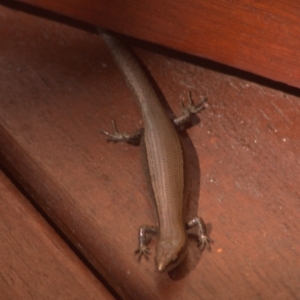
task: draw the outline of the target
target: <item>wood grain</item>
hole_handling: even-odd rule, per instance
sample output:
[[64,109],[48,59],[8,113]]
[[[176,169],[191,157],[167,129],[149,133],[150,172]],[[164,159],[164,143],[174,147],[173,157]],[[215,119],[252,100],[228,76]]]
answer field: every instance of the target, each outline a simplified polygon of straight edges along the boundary
[[106,289],[91,272],[78,258],[58,235],[36,211],[29,202],[17,189],[0,169],[0,189],[1,193],[0,210],[0,254],[1,258],[0,263],[0,290],[1,292],[0,299],[71,299],[114,299]]
[[266,1],[255,1],[243,0],[239,1],[225,0],[212,1],[190,0],[186,1],[176,0],[150,1],[122,0],[63,0],[59,1],[41,0],[24,0],[24,2],[44,8],[85,22],[114,30],[118,32],[149,41],[191,54],[215,61],[300,88],[300,62],[299,58],[300,40],[300,28],[299,24],[300,12],[300,1],[286,1],[280,0]]
[[[299,91],[243,74],[178,53],[171,53],[145,46],[148,50],[134,49],[150,73],[162,95],[176,114],[180,113],[178,102],[186,98],[190,90],[196,102],[202,94],[209,98],[209,106],[201,115],[201,121],[184,136],[190,162],[191,185],[188,217],[199,215],[211,226],[210,235],[215,242],[211,253],[200,254],[193,239],[190,240],[188,260],[173,274],[159,274],[155,269],[153,260],[137,262],[133,253],[137,246],[137,230],[141,224],[155,224],[156,220],[143,171],[140,149],[124,144],[108,144],[98,129],[111,129],[111,117],[115,118],[121,130],[130,131],[142,126],[138,106],[97,34],[0,6],[0,35],[6,42],[0,46],[0,74],[1,90],[0,113],[0,158],[7,168],[77,248],[104,277],[123,299],[297,299],[300,292],[299,279],[300,275],[299,208],[299,154],[300,148]],[[154,240],[150,247],[153,253],[155,245]]]

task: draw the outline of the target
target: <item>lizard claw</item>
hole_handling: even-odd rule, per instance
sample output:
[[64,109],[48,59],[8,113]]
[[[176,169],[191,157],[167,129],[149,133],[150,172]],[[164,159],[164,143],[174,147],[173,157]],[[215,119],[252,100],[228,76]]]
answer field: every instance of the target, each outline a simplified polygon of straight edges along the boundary
[[118,129],[118,128],[114,119],[112,119],[112,121],[113,133],[110,133],[104,130],[100,130],[100,132],[108,137],[107,141],[110,142],[125,142],[136,145],[137,144],[138,144],[143,131],[141,129],[134,131],[136,132],[130,133],[120,132]]
[[210,251],[211,251],[211,246],[210,244],[214,241],[211,239],[205,234],[201,231],[199,231],[198,240],[198,246],[201,252],[202,251],[207,247],[207,250]]
[[187,105],[186,105],[182,102],[180,103],[182,108],[183,112],[190,115],[191,114],[195,114],[206,108],[207,104],[206,105],[207,98],[203,97],[202,97],[201,101],[197,104],[195,104],[192,98],[191,93],[189,90],[189,101]]
[[124,133],[120,133],[117,127],[116,123],[114,119],[112,119],[112,123],[113,131],[115,132],[111,133],[107,132],[108,131],[100,130],[100,132],[106,135],[107,137],[108,135],[108,141],[112,141],[114,142],[121,141],[124,137]]
[[196,114],[207,107],[206,100],[207,102],[207,98],[203,97],[201,97],[201,101],[199,103],[195,104],[191,96],[191,92],[189,90],[189,100],[187,104],[183,103],[185,102],[180,102],[181,107],[182,111],[182,115],[181,116],[174,119],[173,120],[173,121],[177,128],[178,127],[187,124],[189,124],[191,121],[192,116]]
[[140,261],[142,257],[143,255],[147,261],[148,260],[150,253],[151,255],[150,248],[144,245],[141,245],[135,252],[136,255],[138,255],[138,261]]

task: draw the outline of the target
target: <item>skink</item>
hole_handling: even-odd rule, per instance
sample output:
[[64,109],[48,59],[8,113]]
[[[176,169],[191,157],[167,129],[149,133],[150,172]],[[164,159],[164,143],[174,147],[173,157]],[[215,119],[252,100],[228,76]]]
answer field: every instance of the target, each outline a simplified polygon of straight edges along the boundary
[[158,238],[155,255],[156,267],[157,271],[169,271],[177,266],[186,256],[187,238],[186,229],[198,225],[198,242],[201,249],[209,245],[211,240],[206,233],[205,225],[202,219],[196,218],[185,224],[184,210],[186,203],[184,185],[185,185],[184,160],[181,142],[175,127],[180,125],[189,120],[191,115],[203,109],[205,100],[195,106],[191,99],[187,106],[183,105],[183,116],[172,121],[168,117],[153,88],[138,62],[122,42],[107,32],[99,29],[100,34],[122,73],[128,85],[135,95],[141,111],[144,129],[131,134],[119,132],[113,120],[114,134],[102,131],[112,141],[116,142],[123,141],[129,142],[134,139],[141,137],[145,147],[148,168],[157,211],[159,226],[141,226],[139,232],[139,246],[136,252],[140,259],[143,255],[147,258],[150,252],[148,246],[152,236],[156,234]]

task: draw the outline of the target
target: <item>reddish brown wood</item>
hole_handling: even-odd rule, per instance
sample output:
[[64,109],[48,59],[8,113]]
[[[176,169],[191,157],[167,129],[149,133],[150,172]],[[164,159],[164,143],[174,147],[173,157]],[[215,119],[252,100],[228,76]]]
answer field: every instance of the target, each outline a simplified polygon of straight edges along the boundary
[[160,44],[178,50],[215,61],[260,75],[278,81],[300,88],[300,62],[299,58],[300,40],[300,28],[299,24],[300,12],[300,1],[287,1],[281,0],[265,1],[255,1],[243,0],[239,1],[223,0],[216,1],[208,0],[204,1],[198,0],[183,1],[179,0],[168,0],[158,1],[146,0],[142,1],[132,0],[89,0],[85,1],[77,0],[63,0],[59,1],[43,0],[24,0],[24,2],[34,5],[93,24],[104,27],[145,40]]
[[[129,131],[141,126],[140,113],[133,97],[98,36],[52,21],[0,7],[0,35],[5,41],[0,48],[0,82],[1,90],[0,113],[0,156],[2,161],[45,211],[124,299],[296,299],[300,293],[300,272],[299,209],[298,176],[300,171],[299,158],[300,144],[299,91],[281,87],[272,88],[270,82],[252,81],[248,78],[241,79],[234,74],[225,74],[218,70],[201,66],[201,61],[173,53],[174,58],[141,50],[135,51],[149,70],[174,112],[179,115],[179,100],[186,97],[191,90],[196,101],[202,94],[209,97],[209,107],[201,115],[201,123],[189,131],[184,141],[192,164],[191,175],[192,183],[189,216],[200,215],[212,226],[211,236],[215,241],[212,252],[200,255],[193,240],[190,241],[188,261],[174,274],[159,274],[154,270],[153,255],[149,261],[137,262],[133,253],[137,246],[137,229],[142,224],[155,224],[155,218],[142,167],[140,149],[124,144],[108,144],[99,132],[100,128],[111,129],[110,118],[114,117],[122,130]],[[150,245],[154,253],[155,241]]]
[[1,271],[0,282],[1,299],[90,299],[114,299],[106,289],[92,274],[63,241],[34,209],[26,198],[24,198],[16,188],[0,170],[0,191],[1,196],[0,207],[0,267]]

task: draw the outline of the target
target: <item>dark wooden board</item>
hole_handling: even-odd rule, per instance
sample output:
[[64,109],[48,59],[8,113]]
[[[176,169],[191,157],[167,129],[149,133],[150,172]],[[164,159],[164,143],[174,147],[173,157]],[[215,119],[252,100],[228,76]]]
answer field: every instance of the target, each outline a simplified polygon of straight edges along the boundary
[[0,299],[22,299],[22,300],[33,299],[115,299],[111,295],[101,283],[81,261],[33,207],[30,203],[0,170],[0,270]]
[[300,14],[300,1],[268,0],[256,1],[242,0],[238,1],[226,0],[191,0],[187,1],[173,0],[154,1],[150,0],[139,1],[135,0],[89,0],[85,1],[75,0],[63,0],[59,1],[43,0],[24,0],[24,2],[37,6],[92,24],[112,29],[118,32],[169,47],[187,53],[206,58],[243,70],[300,88],[300,62],[299,58],[300,40],[300,28],[299,24]]

